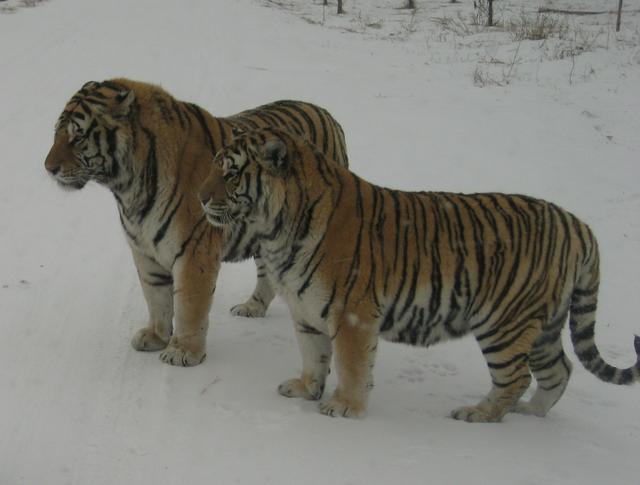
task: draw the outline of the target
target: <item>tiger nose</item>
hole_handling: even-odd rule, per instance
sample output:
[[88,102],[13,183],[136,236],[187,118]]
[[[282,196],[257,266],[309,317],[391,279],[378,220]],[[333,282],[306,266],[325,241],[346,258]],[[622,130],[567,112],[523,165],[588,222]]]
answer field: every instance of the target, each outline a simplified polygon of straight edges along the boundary
[[46,167],[47,171],[52,175],[54,176],[60,171],[60,167],[59,166],[56,166],[52,167]]
[[50,174],[55,176],[60,170],[64,159],[68,157],[68,148],[65,144],[58,141],[54,143],[47,156],[45,160],[45,168]]
[[211,197],[211,193],[207,188],[203,186],[198,192],[197,196],[203,206],[204,206],[210,201]]

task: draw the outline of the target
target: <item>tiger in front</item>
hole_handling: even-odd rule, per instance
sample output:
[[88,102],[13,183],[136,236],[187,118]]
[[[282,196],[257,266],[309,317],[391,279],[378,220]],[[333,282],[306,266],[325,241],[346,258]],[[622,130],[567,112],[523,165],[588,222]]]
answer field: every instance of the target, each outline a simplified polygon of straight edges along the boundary
[[275,125],[307,138],[323,152],[346,166],[347,156],[343,131],[338,123],[326,110],[305,102],[282,100],[225,118],[216,118],[195,104],[177,100],[158,86],[124,79],[115,79],[102,82],[87,82],[68,102],[56,123],[54,143],[45,161],[45,167],[61,187],[73,190],[82,189],[88,181],[94,181],[110,189],[116,201],[123,230],[131,249],[149,312],[148,325],[136,333],[132,340],[134,349],[148,351],[162,350],[160,360],[174,365],[193,366],[205,359],[208,316],[221,260],[236,261],[255,256],[259,279],[252,295],[245,303],[232,307],[232,314],[251,317],[263,316],[275,293],[265,277],[257,243],[240,233],[224,247],[220,231],[207,224],[196,193],[197,189],[208,173],[213,154],[232,139],[234,131]]
[[[492,389],[478,404],[453,410],[452,418],[472,422],[496,422],[510,411],[544,416],[559,399],[566,387],[573,367],[562,349],[561,332],[568,315],[573,348],[582,364],[602,381],[627,385],[640,379],[640,338],[636,336],[635,349],[639,361],[628,369],[618,369],[603,361],[593,339],[599,280],[599,260],[597,242],[586,224],[554,204],[522,195],[407,192],[374,186],[327,158],[303,139],[273,128],[248,133],[217,154],[212,172],[201,189],[200,197],[209,222],[232,235],[240,227],[260,242],[262,260],[274,288],[288,303],[303,361],[302,376],[283,382],[278,389],[281,395],[316,400],[321,397],[333,354],[339,383],[331,398],[320,405],[321,412],[333,416],[360,416],[365,410],[373,382],[371,374],[379,338],[419,346],[427,346],[472,333],[480,345],[492,378]],[[538,386],[530,402],[520,401],[534,374]]]

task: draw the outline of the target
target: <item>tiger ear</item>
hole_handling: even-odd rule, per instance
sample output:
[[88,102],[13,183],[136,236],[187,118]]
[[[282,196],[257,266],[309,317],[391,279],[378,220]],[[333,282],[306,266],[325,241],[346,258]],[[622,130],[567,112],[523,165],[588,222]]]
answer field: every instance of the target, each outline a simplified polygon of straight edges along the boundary
[[287,172],[289,167],[289,157],[286,145],[280,138],[270,138],[265,141],[260,150],[260,157],[268,169],[279,174],[283,174]]
[[97,87],[98,87],[99,83],[95,81],[88,81],[81,87],[81,91],[93,90],[94,89]]
[[125,90],[118,93],[115,98],[115,105],[111,113],[114,118],[119,119],[126,118],[129,114],[131,110],[131,106],[135,99],[135,93],[133,89]]

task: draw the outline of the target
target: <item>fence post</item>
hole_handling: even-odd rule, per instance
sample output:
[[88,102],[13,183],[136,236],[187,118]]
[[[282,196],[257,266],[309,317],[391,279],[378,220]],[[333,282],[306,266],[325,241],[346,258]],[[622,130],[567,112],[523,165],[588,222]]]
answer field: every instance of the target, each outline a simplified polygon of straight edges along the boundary
[[617,15],[616,28],[616,32],[619,32],[620,30],[621,18],[621,12],[622,8],[623,0],[619,0],[618,10]]
[[487,26],[493,26],[493,0],[488,0],[488,9],[487,22]]

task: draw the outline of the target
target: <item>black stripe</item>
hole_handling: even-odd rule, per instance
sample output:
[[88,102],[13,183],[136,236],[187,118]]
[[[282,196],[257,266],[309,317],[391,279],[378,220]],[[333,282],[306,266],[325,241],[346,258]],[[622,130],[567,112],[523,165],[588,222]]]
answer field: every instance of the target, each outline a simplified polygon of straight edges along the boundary
[[345,296],[345,301],[348,302],[351,293],[359,276],[360,260],[360,249],[364,227],[363,201],[361,187],[361,181],[356,175],[352,174],[354,184],[356,191],[356,216],[359,222],[359,226],[355,244],[351,263],[347,275],[348,287]]
[[214,141],[208,127],[204,116],[201,108],[193,103],[185,103],[185,104],[189,110],[195,117],[199,123],[203,132],[204,132],[207,142],[211,152],[214,153],[217,151]]
[[109,175],[112,179],[116,179],[118,175],[119,171],[119,164],[116,155],[117,144],[116,141],[117,127],[112,129],[107,129],[106,142],[107,140],[107,153],[109,156],[111,164],[111,169]]
[[599,353],[594,343],[589,348],[581,350],[576,349],[576,353],[582,362],[588,362],[592,361],[597,358],[599,358]]
[[594,303],[582,306],[572,306],[570,310],[572,316],[581,315],[583,315],[589,313],[595,312],[597,308],[597,304],[595,303]]
[[145,127],[141,128],[146,135],[148,140],[149,146],[147,157],[144,168],[144,172],[141,179],[142,195],[146,197],[146,202],[139,214],[139,224],[144,220],[155,203],[157,191],[157,169],[156,146],[156,137],[150,130]]
[[633,368],[628,368],[630,369],[625,369],[621,371],[616,381],[617,384],[626,385],[633,383],[635,381],[635,377],[634,373]]
[[595,285],[595,286],[589,289],[574,288],[572,292],[575,295],[580,297],[584,297],[591,296],[597,293],[598,291],[598,284]]
[[176,260],[182,256],[186,250],[186,248],[193,238],[196,231],[202,223],[206,221],[206,216],[202,215],[200,219],[197,221],[188,237],[183,241],[179,250],[174,257],[174,265]]
[[[92,132],[98,125],[96,118],[93,118],[89,126],[83,135],[85,138],[89,138]],[[77,112],[76,112],[76,114],[82,114]],[[114,128],[114,131],[118,130]]]
[[511,347],[529,328],[525,326],[520,329],[516,334],[509,339],[493,345],[487,347],[483,347],[482,350],[483,354],[497,353]]
[[318,107],[312,104],[306,104],[307,107],[313,111],[314,111],[320,122],[320,127],[322,130],[322,152],[327,155],[328,145],[328,139],[329,137],[325,119],[326,117],[326,113]]
[[[407,277],[400,277],[400,284],[395,294],[393,301],[389,307],[380,328],[380,332],[384,332],[390,330],[393,326],[397,318],[395,315],[396,308],[407,281]],[[401,275],[406,275],[407,259],[407,245],[404,243],[403,260],[403,266],[399,271],[396,264],[397,258],[394,260],[394,264],[392,271]],[[395,218],[396,216],[396,228],[399,232],[399,223],[397,219],[401,216],[399,210],[397,207]],[[405,229],[404,238],[406,243],[407,235],[407,229]],[[398,250],[396,240],[396,258]],[[390,191],[392,196],[395,194]],[[396,239],[399,237],[397,234]]]
[[322,333],[314,327],[308,324],[304,321],[301,321],[297,322],[297,332],[300,333],[314,335],[321,335]]
[[316,143],[317,137],[316,129],[313,121],[304,109],[300,107],[300,105],[295,102],[291,101],[281,101],[280,103],[285,106],[292,111],[298,114],[307,124],[309,131],[310,141],[314,144]]
[[[297,292],[297,296],[300,297],[306,290],[310,285],[313,276],[316,271],[321,263],[323,258],[320,258],[316,264],[311,270],[306,279],[298,290]],[[308,261],[311,261],[311,257],[310,260]]]
[[543,390],[548,392],[553,390],[561,386],[565,385],[565,381],[564,380],[560,380],[560,381],[554,384],[546,386],[542,386],[541,387],[540,382],[545,380],[539,378],[535,378],[538,383],[538,387]]
[[593,341],[595,337],[595,322],[591,322],[586,327],[579,331],[572,329],[571,336],[573,342],[577,344],[582,341],[587,340]]
[[526,374],[520,375],[514,379],[510,380],[511,381],[501,382],[497,381],[494,379],[492,379],[492,383],[495,387],[502,388],[506,388],[511,386],[519,381],[526,379],[524,380],[530,379],[530,376],[527,372]]
[[157,247],[158,243],[163,239],[166,233],[167,229],[171,222],[176,212],[180,206],[182,202],[184,197],[184,193],[183,193],[177,203],[172,210],[167,218],[157,232],[153,239],[154,247]]
[[278,122],[278,126],[286,127],[290,130],[299,135],[304,135],[304,130],[301,124],[297,118],[293,117],[285,110],[276,107],[272,105],[268,105],[268,109],[270,113]]
[[260,125],[252,119],[249,115],[245,115],[241,113],[230,118],[232,125],[236,126],[244,131],[249,131],[259,129]]
[[154,281],[148,281],[146,278],[144,279],[145,283],[151,286],[167,286],[173,284],[173,279],[171,274],[159,273],[155,272],[151,272],[146,275],[156,280]]
[[105,88],[118,92],[125,90],[126,88],[124,85],[108,80],[97,83],[96,89],[103,88]]
[[609,382],[613,380],[616,373],[616,368],[612,366],[608,365],[605,366],[605,367],[600,370],[597,374],[598,377],[604,381]]
[[[530,366],[533,371],[538,372],[549,369],[555,366],[560,360],[564,358],[565,355],[563,351],[559,351],[561,352],[556,356],[550,360],[543,364],[538,364],[539,360],[540,361],[544,359],[535,359],[530,361]],[[536,380],[541,380],[536,377]]]
[[394,210],[394,216],[395,228],[394,232],[395,236],[393,265],[392,271],[396,269],[399,255],[399,251],[400,245],[399,243],[401,231],[400,227],[401,223],[401,217],[400,204],[398,198],[398,193],[392,190],[388,190],[388,193],[391,197],[393,202]]
[[172,97],[170,99],[171,104],[171,108],[178,119],[178,120],[180,124],[181,128],[185,129],[185,121],[184,116],[176,100]]
[[503,369],[511,366],[520,361],[529,359],[527,353],[519,353],[504,362],[487,362],[488,367],[491,369]]
[[336,284],[334,281],[334,283],[331,295],[330,295],[329,299],[321,312],[321,318],[325,319],[328,315],[329,310],[335,298],[336,292]]
[[575,233],[579,239],[582,251],[582,256],[584,262],[587,256],[587,246],[581,230],[582,226],[577,218],[571,214],[570,215]]

